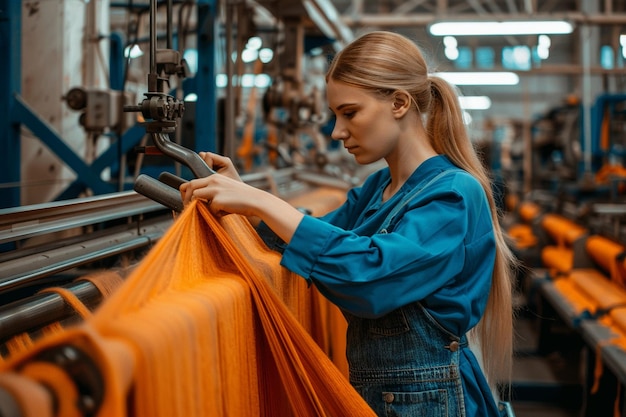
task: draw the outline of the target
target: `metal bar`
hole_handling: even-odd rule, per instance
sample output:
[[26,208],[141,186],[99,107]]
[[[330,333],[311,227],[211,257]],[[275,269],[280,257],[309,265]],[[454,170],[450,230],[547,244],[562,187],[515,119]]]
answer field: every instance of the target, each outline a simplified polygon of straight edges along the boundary
[[[226,51],[225,55],[226,63],[226,74],[227,76],[225,105],[225,120],[224,118],[225,127],[224,131],[225,135],[223,142],[223,148],[222,153],[228,157],[235,158],[235,148],[234,144],[235,138],[235,104],[234,73],[234,65],[232,61],[233,43],[234,6],[231,2],[227,2],[226,7]],[[238,59],[240,59],[238,53]]]
[[45,203],[23,207],[4,209],[0,210],[0,243],[4,243],[83,226],[100,223],[111,220],[162,210],[162,206],[132,191],[122,193],[84,198],[61,202]]
[[162,236],[170,225],[172,219],[139,228],[130,229],[100,237],[85,240],[79,243],[54,249],[41,253],[37,253],[0,263],[0,270],[3,274],[0,278],[0,292],[12,290],[29,286],[38,280],[66,270],[144,247],[154,243]]
[[[15,301],[0,307],[0,344],[14,336],[26,332],[37,330],[45,326],[68,318],[76,315],[76,311],[57,293],[52,292],[48,293],[40,293],[24,299]],[[92,309],[102,301],[102,295],[95,285],[85,279],[61,286],[75,294],[86,307]]]
[[[173,0],[167,0],[167,17],[166,26],[167,38],[166,49],[173,49]],[[183,34],[178,34],[181,35]]]
[[556,12],[554,13],[512,14],[506,13],[492,13],[480,15],[472,13],[458,13],[453,15],[421,14],[416,13],[401,15],[386,15],[366,14],[345,16],[341,16],[341,19],[344,24],[351,27],[364,27],[368,26],[391,27],[413,27],[426,26],[437,21],[489,21],[496,20],[500,21],[504,20],[508,21],[523,20],[567,20],[576,23],[584,23],[592,25],[613,25],[626,23],[626,13],[616,13],[608,14],[604,13],[592,14],[587,14],[576,12]]
[[[157,0],[151,0],[150,5],[150,17],[149,21],[150,25],[150,74],[157,74],[156,57],[157,44],[156,31],[156,22],[157,4]],[[156,88],[152,89],[149,88],[149,92],[153,92],[158,90]]]
[[197,178],[202,178],[215,173],[196,152],[170,141],[168,135],[164,133],[151,133],[153,141],[159,150],[166,155],[188,167]]
[[583,25],[580,35],[582,46],[582,65],[583,69],[582,86],[583,118],[583,136],[582,140],[583,152],[583,161],[584,173],[592,174],[592,128],[591,124],[592,100],[592,88],[590,66],[591,68],[591,29],[589,25]]
[[183,208],[184,208],[182,198],[179,191],[162,182],[159,181],[145,174],[140,174],[135,182],[134,190],[143,195],[177,212],[182,212]]

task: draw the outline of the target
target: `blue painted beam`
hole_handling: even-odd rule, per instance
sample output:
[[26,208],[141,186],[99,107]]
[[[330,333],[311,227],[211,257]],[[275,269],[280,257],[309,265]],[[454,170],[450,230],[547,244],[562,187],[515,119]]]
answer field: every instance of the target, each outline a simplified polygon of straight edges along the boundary
[[102,180],[100,176],[101,171],[97,171],[93,169],[82,159],[65,143],[52,126],[38,117],[35,113],[23,100],[19,95],[14,95],[14,105],[11,114],[11,119],[23,124],[72,170],[76,173],[78,181],[83,184],[83,189],[91,189],[96,195],[114,192],[116,187]]
[[197,33],[198,67],[194,85],[197,96],[195,122],[195,151],[222,151],[217,148],[217,113],[216,72],[216,56],[217,34],[216,28],[217,0],[197,0]]
[[[92,162],[90,166],[92,171],[100,173],[105,169],[111,166],[120,159],[118,154],[119,148],[118,144],[113,144]],[[145,128],[140,125],[134,125],[125,132],[121,138],[121,152],[125,154],[132,150],[141,140],[145,134]],[[62,200],[76,197],[81,192],[84,187],[82,180],[78,178],[67,187],[55,200]]]

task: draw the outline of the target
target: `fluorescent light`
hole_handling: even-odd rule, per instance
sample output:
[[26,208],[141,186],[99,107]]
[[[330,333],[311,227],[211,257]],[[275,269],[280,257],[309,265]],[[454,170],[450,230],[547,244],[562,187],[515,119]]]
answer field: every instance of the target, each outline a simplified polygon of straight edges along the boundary
[[517,85],[519,82],[519,76],[512,72],[442,72],[433,74],[455,85]]
[[440,22],[432,24],[429,28],[431,34],[437,36],[453,36],[476,35],[531,35],[568,34],[573,31],[573,27],[569,22],[563,21],[484,21],[458,22],[451,21],[447,22]]
[[491,99],[486,96],[460,96],[459,99],[461,107],[465,110],[488,110],[491,106]]
[[[239,79],[240,85],[247,88],[255,87],[260,88],[265,88],[271,85],[271,77],[266,74],[257,74],[247,73],[242,75]],[[227,86],[228,78],[226,74],[221,73],[216,75],[216,87],[222,88]],[[234,80],[238,80],[235,77]]]

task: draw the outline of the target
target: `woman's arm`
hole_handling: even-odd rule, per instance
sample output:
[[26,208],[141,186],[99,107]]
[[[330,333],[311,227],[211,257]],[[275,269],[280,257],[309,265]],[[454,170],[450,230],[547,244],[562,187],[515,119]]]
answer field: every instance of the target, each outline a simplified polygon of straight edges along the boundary
[[200,155],[210,167],[218,172],[205,178],[195,179],[181,185],[180,189],[184,204],[188,204],[194,199],[201,199],[206,200],[212,213],[219,215],[235,213],[249,217],[255,217],[263,220],[284,242],[289,243],[304,214],[277,196],[244,183],[239,176],[232,162],[229,158],[210,153],[200,153]]

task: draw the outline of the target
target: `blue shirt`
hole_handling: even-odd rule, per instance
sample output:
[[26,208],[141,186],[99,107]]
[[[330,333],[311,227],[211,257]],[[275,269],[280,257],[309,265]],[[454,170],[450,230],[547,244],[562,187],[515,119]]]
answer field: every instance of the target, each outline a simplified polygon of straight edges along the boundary
[[[381,169],[370,176],[361,187],[349,190],[345,204],[320,219],[305,215],[284,251],[280,264],[315,284],[330,301],[351,314],[367,318],[379,317],[407,304],[419,301],[442,326],[460,337],[477,324],[484,312],[491,285],[496,249],[491,213],[484,191],[478,181],[469,174],[456,168],[447,157],[440,155],[427,160],[419,166],[395,195],[386,201],[382,201],[383,191],[390,181],[389,168]],[[461,375],[466,393],[466,409],[471,416],[471,411],[491,407],[491,394],[476,359],[468,348],[460,365]],[[391,233],[379,233],[383,221],[404,195],[416,187],[421,187],[441,172],[450,169],[457,170],[431,183],[400,212]]]

